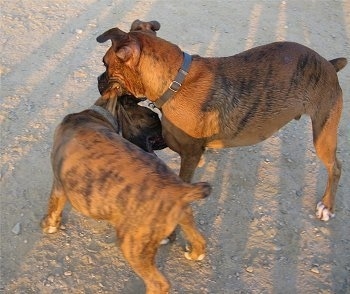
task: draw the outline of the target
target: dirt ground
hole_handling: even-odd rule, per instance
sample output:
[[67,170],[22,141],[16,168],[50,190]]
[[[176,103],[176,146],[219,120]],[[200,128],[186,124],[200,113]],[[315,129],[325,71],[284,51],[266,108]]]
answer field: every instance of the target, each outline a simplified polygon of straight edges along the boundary
[[[176,44],[189,53],[210,56],[232,55],[248,48],[278,40],[296,41],[312,48],[328,59],[345,56],[350,60],[350,1],[285,0],[279,1],[163,0],[74,0],[15,0],[1,2],[1,175],[1,278],[0,293],[144,293],[143,284],[126,263],[115,245],[115,235],[111,225],[86,218],[67,207],[64,213],[64,227],[55,235],[43,235],[38,223],[45,212],[51,185],[52,176],[49,158],[54,128],[66,114],[88,108],[98,97],[96,77],[104,70],[101,59],[109,44],[98,44],[94,38],[114,25],[127,31],[133,19],[158,20],[162,26],[158,35]],[[344,94],[344,110],[339,130],[338,155],[344,166],[336,201],[336,217],[327,223],[315,219],[314,208],[325,188],[326,172],[316,156],[312,143],[311,125],[307,117],[292,122],[269,139],[255,146],[222,150],[208,150],[202,167],[197,170],[195,180],[207,180],[214,186],[212,196],[194,206],[199,228],[208,240],[207,257],[201,262],[190,262],[183,257],[184,240],[180,235],[175,243],[161,247],[157,259],[158,264],[171,283],[173,293],[350,293],[350,64],[338,74]],[[179,156],[168,149],[157,153],[174,170],[179,170]]]

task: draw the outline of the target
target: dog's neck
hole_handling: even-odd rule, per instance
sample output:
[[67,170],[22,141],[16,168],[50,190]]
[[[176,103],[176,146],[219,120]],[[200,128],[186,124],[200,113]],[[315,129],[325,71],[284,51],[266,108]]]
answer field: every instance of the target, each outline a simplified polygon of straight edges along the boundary
[[175,78],[171,83],[168,88],[164,93],[164,94],[157,99],[154,103],[155,106],[160,109],[171,97],[179,91],[185,78],[188,73],[192,60],[192,56],[188,54],[185,52],[183,52],[183,61],[182,65],[177,74]]
[[104,108],[104,107],[96,105],[92,105],[89,109],[95,111],[110,123],[117,133],[120,133],[120,127],[117,121],[114,117],[111,112]]

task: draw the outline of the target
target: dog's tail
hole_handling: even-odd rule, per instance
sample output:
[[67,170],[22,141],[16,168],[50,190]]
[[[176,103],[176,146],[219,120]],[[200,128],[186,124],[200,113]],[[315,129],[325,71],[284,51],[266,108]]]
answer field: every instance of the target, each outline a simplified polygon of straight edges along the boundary
[[344,68],[345,67],[347,63],[347,59],[342,57],[341,58],[337,58],[332,60],[329,60],[329,61],[334,67],[336,71],[337,72]]
[[210,185],[206,182],[197,182],[199,183],[189,184],[190,185],[186,190],[186,192],[182,195],[182,199],[186,202],[189,203],[194,201],[197,200],[205,198],[210,195],[212,189]]

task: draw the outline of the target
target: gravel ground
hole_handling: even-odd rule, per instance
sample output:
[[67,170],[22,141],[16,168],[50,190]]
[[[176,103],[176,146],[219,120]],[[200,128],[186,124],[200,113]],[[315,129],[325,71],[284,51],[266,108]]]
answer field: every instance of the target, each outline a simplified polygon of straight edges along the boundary
[[[279,40],[296,41],[312,48],[328,59],[345,56],[350,60],[350,1],[257,1],[224,1],[196,0],[192,1],[80,0],[73,1],[63,0],[14,0],[1,2],[1,154],[1,278],[0,293],[144,293],[142,281],[132,272],[115,243],[114,231],[110,225],[86,218],[67,207],[64,213],[64,226],[60,232],[49,236],[41,233],[39,222],[45,212],[52,179],[49,157],[54,129],[65,114],[88,108],[98,97],[96,78],[104,69],[101,60],[109,44],[98,44],[94,38],[114,25],[127,31],[133,19],[158,20],[162,26],[158,35],[176,44],[189,53],[207,56],[228,56],[255,46]],[[315,220],[314,207],[322,195],[325,186],[326,172],[315,155],[312,143],[311,126],[308,117],[292,122],[269,139],[255,146],[206,152],[204,165],[197,170],[195,180],[208,180],[215,189],[210,197],[194,206],[199,227],[208,240],[207,258],[197,263],[186,260],[183,255],[184,242],[181,235],[175,243],[161,247],[157,259],[158,264],[172,284],[172,293],[350,293],[350,94],[350,64],[338,74],[344,93],[344,108],[339,132],[338,155],[343,164],[343,172],[337,196],[336,217],[327,223]],[[157,153],[176,172],[179,168],[179,156],[167,149]]]

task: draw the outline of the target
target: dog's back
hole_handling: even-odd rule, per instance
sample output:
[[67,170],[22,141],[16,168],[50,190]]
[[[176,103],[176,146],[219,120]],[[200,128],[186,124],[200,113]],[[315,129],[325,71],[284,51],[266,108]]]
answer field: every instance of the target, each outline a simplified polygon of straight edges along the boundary
[[87,110],[80,113],[68,115],[56,130],[52,155],[53,168],[56,180],[62,185],[72,205],[83,214],[99,219],[113,220],[118,217],[121,221],[127,207],[134,206],[133,215],[137,219],[138,211],[148,210],[152,214],[153,202],[159,201],[164,202],[163,208],[164,212],[182,201],[180,207],[182,208],[190,202],[209,195],[210,190],[208,185],[204,184],[193,185],[185,183],[160,160],[154,155],[145,152],[119,135],[105,122],[93,115],[93,111]]
[[122,252],[134,270],[144,281],[146,285],[147,293],[167,293],[169,289],[169,284],[163,275],[156,268],[154,258],[160,243],[172,233],[179,224],[191,246],[191,252],[186,252],[185,256],[190,259],[200,260],[204,257],[205,247],[205,241],[201,234],[196,230],[191,210],[187,205],[192,201],[206,197],[210,192],[210,186],[206,183],[189,184],[184,182],[176,175],[155,155],[144,151],[117,134],[118,127],[98,110],[94,108],[80,113],[68,115],[56,129],[51,159],[54,174],[54,178],[48,206],[48,212],[41,222],[41,226],[46,233],[54,233],[58,231],[65,203],[68,199],[73,207],[81,213],[96,219],[109,221],[115,228]]

